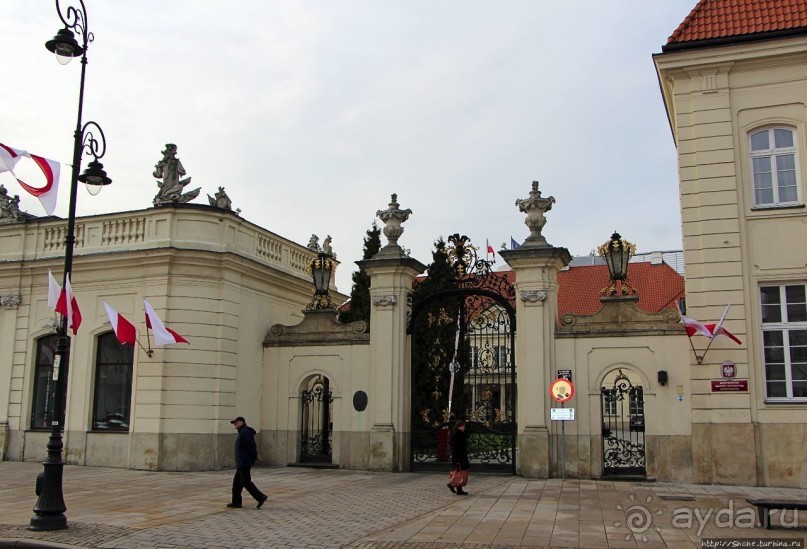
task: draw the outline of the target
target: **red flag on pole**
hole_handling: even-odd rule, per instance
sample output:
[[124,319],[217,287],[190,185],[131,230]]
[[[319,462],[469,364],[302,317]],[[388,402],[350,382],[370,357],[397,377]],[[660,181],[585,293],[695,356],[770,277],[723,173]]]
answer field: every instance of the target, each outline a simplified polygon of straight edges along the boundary
[[493,257],[492,263],[496,263],[496,256],[495,252],[493,248],[489,243],[488,239],[486,239],[486,243],[487,255],[492,255]]
[[129,344],[133,346],[136,342],[136,330],[135,326],[116,311],[105,302],[104,301],[104,306],[108,315],[109,319],[117,338],[121,344]]
[[61,314],[67,318],[67,328],[72,330],[75,336],[81,323],[82,319],[79,307],[71,286],[69,274],[68,273],[66,280],[65,288],[61,292],[56,305],[55,311]]
[[146,327],[152,329],[155,341],[155,345],[163,345],[177,343],[189,343],[187,340],[176,332],[166,327],[156,313],[148,301],[144,299],[144,304],[146,316]]

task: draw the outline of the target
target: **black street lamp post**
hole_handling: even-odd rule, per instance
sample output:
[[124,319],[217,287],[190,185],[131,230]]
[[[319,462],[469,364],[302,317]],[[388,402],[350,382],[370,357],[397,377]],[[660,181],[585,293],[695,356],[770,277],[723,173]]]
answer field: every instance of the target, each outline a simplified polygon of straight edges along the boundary
[[[74,57],[81,57],[81,72],[77,122],[74,138],[73,160],[65,248],[63,288],[66,288],[72,268],[77,187],[79,181],[96,188],[111,183],[98,159],[104,156],[106,145],[103,132],[96,122],[88,122],[82,126],[82,118],[87,48],[94,36],[87,30],[87,13],[83,0],[79,0],[80,10],[70,5],[63,14],[58,1],[56,0],[56,8],[65,28],[58,31],[57,35],[46,43],[46,48],[55,54],[60,63],[66,64]],[[63,316],[59,327],[55,358],[52,373],[54,383],[51,414],[51,433],[47,447],[48,456],[44,464],[44,470],[37,479],[37,493],[39,497],[29,526],[30,530],[58,530],[67,528],[66,510],[62,488],[63,466],[62,455],[63,445],[61,433],[63,426],[65,383],[68,367],[71,341],[68,333],[67,318]],[[83,174],[79,176],[81,157],[84,150],[94,157]],[[75,39],[73,30],[81,34],[82,46]],[[92,132],[97,131],[97,138]]]

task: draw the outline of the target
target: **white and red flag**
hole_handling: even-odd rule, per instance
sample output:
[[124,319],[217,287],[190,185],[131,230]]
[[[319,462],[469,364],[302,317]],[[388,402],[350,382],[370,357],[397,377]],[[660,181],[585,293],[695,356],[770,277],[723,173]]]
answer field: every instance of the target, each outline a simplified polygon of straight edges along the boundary
[[676,302],[681,320],[679,321],[683,324],[688,336],[691,337],[696,334],[700,334],[708,338],[712,339],[712,333],[705,324],[697,320],[687,317],[681,312],[680,305]]
[[48,309],[52,311],[56,311],[57,304],[61,293],[61,287],[53,276],[51,271],[49,269],[48,278]]
[[17,162],[23,157],[29,156],[28,155],[27,151],[17,149],[0,143],[0,173],[7,171],[12,173]]
[[731,305],[729,302],[723,315],[720,320],[717,324],[712,324],[706,325],[715,340],[718,336],[724,336],[729,338],[741,346],[742,341],[722,326]]
[[494,257],[493,258],[492,262],[495,263],[496,259],[496,255],[494,250],[492,246],[489,243],[488,239],[486,239],[486,251],[487,255],[491,255]]
[[154,336],[155,345],[163,345],[177,343],[189,343],[187,340],[176,332],[166,327],[156,313],[148,301],[144,299],[144,303],[146,318],[146,322],[147,328],[151,328]]
[[136,342],[136,327],[105,302],[103,303],[116,336],[121,344],[129,344],[133,346]]
[[69,274],[67,276],[65,287],[60,293],[55,309],[55,311],[63,315],[67,320],[67,328],[72,330],[74,335],[77,334],[82,318],[79,307],[71,286]]
[[56,205],[60,172],[60,163],[34,154],[27,155],[34,161],[43,173],[45,180],[44,186],[39,187],[35,187],[26,183],[17,177],[17,180],[24,190],[39,200],[48,215],[52,215]]

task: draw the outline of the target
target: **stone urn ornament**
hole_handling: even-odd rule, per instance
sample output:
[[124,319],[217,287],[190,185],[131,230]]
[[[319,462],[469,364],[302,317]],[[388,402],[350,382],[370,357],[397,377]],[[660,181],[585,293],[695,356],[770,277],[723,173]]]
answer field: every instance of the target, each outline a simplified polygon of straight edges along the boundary
[[376,216],[385,223],[383,230],[384,235],[388,238],[388,243],[378,253],[375,257],[406,257],[404,250],[398,244],[398,240],[404,231],[402,225],[409,217],[412,213],[412,209],[401,210],[400,205],[397,201],[397,194],[391,194],[391,201],[388,206],[388,210],[378,210]]
[[531,190],[527,199],[517,199],[515,204],[518,206],[520,211],[526,213],[525,223],[530,230],[531,234],[527,238],[521,247],[551,247],[541,232],[547,221],[544,214],[550,210],[555,202],[554,197],[543,198],[539,189],[539,181],[533,181]]

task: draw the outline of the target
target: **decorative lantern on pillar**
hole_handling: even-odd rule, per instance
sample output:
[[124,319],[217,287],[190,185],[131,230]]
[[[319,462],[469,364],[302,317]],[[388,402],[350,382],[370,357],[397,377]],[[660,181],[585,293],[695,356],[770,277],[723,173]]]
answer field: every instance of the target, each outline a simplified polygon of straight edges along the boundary
[[598,254],[605,259],[608,269],[611,282],[610,286],[602,289],[600,293],[603,296],[626,296],[636,294],[636,290],[627,284],[629,258],[635,255],[636,245],[624,239],[615,231],[609,240],[598,248]]
[[335,264],[331,255],[324,252],[319,252],[316,258],[311,261],[308,266],[307,271],[312,278],[315,288],[313,299],[307,306],[307,310],[333,309],[329,292],[330,282],[335,268]]

